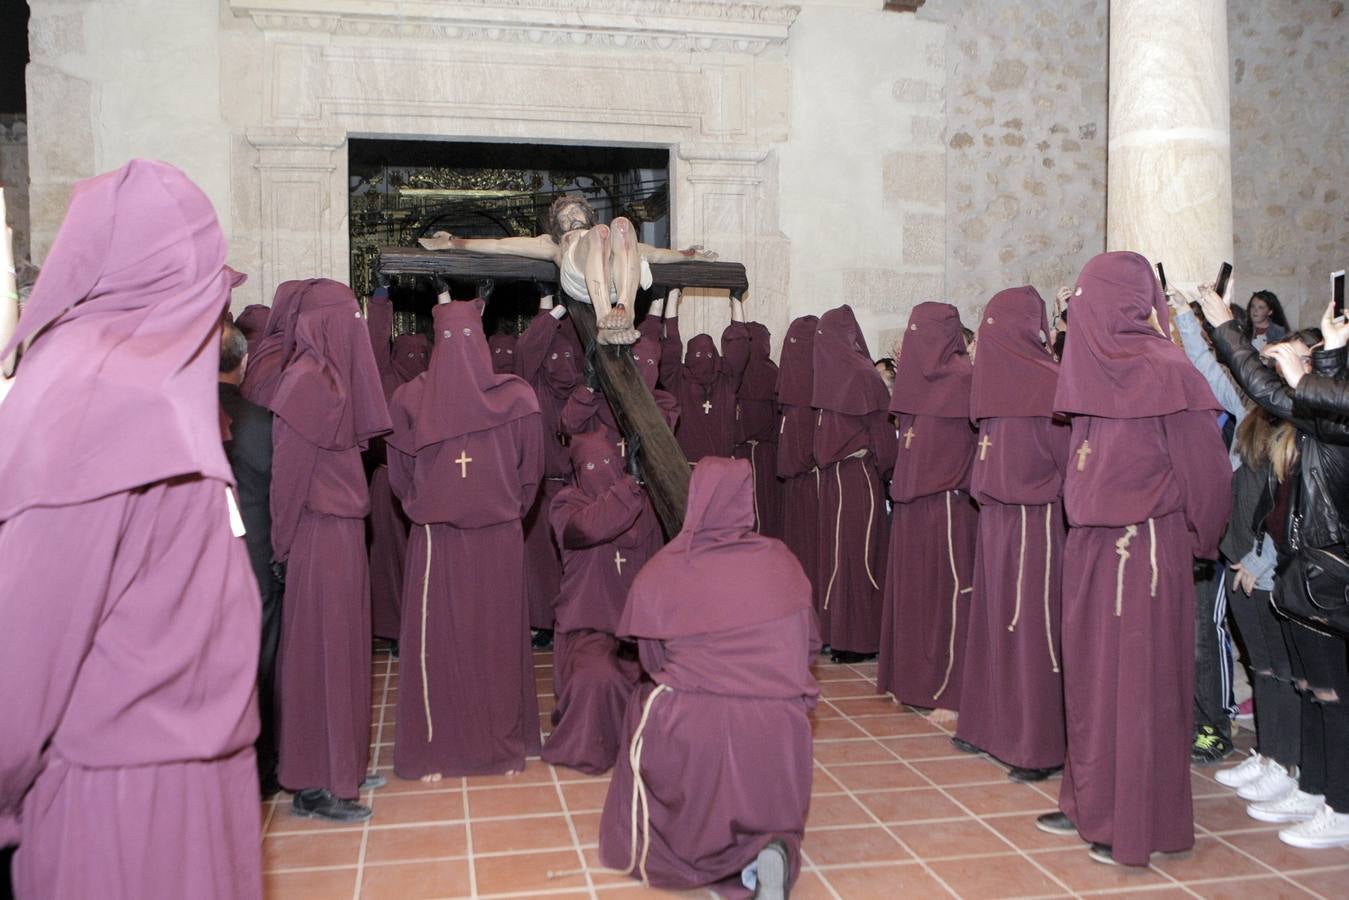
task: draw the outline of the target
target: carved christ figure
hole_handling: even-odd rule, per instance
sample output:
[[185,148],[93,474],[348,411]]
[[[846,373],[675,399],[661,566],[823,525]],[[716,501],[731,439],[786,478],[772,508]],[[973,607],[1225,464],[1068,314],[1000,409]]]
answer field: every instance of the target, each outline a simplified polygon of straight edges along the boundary
[[432,250],[460,249],[477,252],[549,260],[558,266],[560,287],[572,299],[594,305],[597,325],[596,343],[614,345],[631,345],[640,337],[633,325],[634,301],[638,287],[648,288],[653,283],[649,263],[683,262],[692,259],[715,260],[717,255],[697,245],[684,250],[657,248],[637,242],[633,224],[624,217],[616,217],[609,225],[597,224],[594,209],[580,195],[564,195],[555,200],[549,210],[548,233],[532,237],[511,237],[495,239],[457,238],[442,230],[418,241],[424,248]]

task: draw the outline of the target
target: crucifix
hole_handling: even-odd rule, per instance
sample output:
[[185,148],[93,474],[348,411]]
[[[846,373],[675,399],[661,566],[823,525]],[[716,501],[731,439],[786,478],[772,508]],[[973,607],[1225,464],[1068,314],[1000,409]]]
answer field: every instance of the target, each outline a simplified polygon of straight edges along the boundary
[[702,406],[705,415],[710,414],[712,406],[710,400],[705,400]]
[[1077,471],[1081,472],[1085,470],[1086,457],[1093,452],[1089,446],[1089,442],[1084,439],[1083,443],[1076,453],[1077,457]]
[[618,573],[622,574],[622,564],[628,561],[620,555],[622,551],[616,550],[614,560]]
[[461,466],[461,478],[466,478],[466,474],[467,464],[473,461],[473,458],[468,456],[465,450],[461,450],[460,456],[453,461]]
[[620,437],[620,438],[617,444],[621,456],[626,457],[627,455],[627,443],[625,438]]
[[904,446],[906,450],[910,449],[912,440],[915,434],[911,425],[903,435],[904,441]]
[[983,435],[979,443],[980,451],[979,458],[980,462],[986,460],[987,449],[992,446],[992,442],[987,435]]

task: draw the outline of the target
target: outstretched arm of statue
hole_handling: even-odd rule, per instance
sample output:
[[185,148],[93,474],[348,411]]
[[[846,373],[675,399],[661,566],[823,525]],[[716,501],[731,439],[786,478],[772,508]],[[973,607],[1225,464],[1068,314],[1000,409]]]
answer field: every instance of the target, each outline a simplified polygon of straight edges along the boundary
[[517,256],[545,260],[556,260],[560,247],[548,234],[531,237],[483,238],[457,238],[444,231],[439,231],[428,237],[419,238],[419,243],[424,249],[435,250],[457,249],[489,254]]
[[637,247],[640,256],[650,263],[660,263],[681,262],[693,260],[714,261],[718,259],[718,254],[705,248],[701,245],[693,245],[688,248],[681,250],[654,247],[639,243]]

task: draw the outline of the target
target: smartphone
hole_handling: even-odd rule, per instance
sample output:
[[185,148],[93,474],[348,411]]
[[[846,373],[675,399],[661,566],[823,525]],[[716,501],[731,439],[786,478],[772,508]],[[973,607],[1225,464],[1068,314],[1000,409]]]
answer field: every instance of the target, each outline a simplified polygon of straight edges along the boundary
[[1334,303],[1334,317],[1338,319],[1345,317],[1345,286],[1346,272],[1342,270],[1337,272],[1332,273],[1332,295]]
[[1161,286],[1164,293],[1166,292],[1168,287],[1165,273],[1162,262],[1157,262],[1156,267],[1157,273],[1159,277]]
[[1232,265],[1228,262],[1224,262],[1221,267],[1220,272],[1214,286],[1215,292],[1225,300],[1229,282],[1233,269]]

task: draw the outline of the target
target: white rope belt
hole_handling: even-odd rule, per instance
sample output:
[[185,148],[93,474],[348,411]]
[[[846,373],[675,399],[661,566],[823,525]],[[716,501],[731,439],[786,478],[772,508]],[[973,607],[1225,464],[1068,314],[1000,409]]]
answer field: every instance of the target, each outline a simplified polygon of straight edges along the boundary
[[[629,748],[629,760],[633,775],[633,788],[631,797],[630,844],[630,863],[625,873],[629,875],[639,872],[642,883],[648,886],[647,861],[650,845],[650,814],[646,788],[640,767],[644,740],[644,732],[655,698],[670,689],[665,685],[658,685],[645,701],[643,711]],[[643,845],[639,859],[637,849],[637,824],[639,803],[641,807]]]
[[1027,522],[1026,509],[1025,505],[1019,505],[1020,515],[1020,540],[1015,598],[1014,614],[1011,622],[1006,629],[1010,632],[1014,632],[1019,619],[1022,602],[1024,567],[1027,536]]
[[[1116,542],[1116,552],[1119,558],[1117,570],[1115,607],[1114,615],[1119,618],[1122,614],[1125,564],[1131,555],[1128,548],[1131,541],[1138,533],[1139,529],[1138,525],[1130,525],[1125,528],[1124,534]],[[1150,563],[1151,569],[1150,596],[1155,598],[1158,580],[1158,571],[1156,553],[1155,519],[1149,518],[1147,522],[1150,540]]]
[[1046,552],[1044,576],[1044,590],[1043,594],[1046,638],[1053,672],[1058,673],[1060,669],[1054,647],[1053,634],[1051,622],[1051,585],[1052,563],[1052,517],[1054,506],[1052,503],[1046,506],[1045,525],[1045,534]]
[[759,441],[750,439],[747,443],[750,449],[750,454],[749,461],[751,462],[753,490],[752,495],[754,513],[755,531],[761,530],[761,526],[758,501],[758,488],[756,454],[757,448]]
[[957,567],[954,558],[953,523],[951,505],[951,490],[944,493],[946,514],[946,529],[949,564],[953,581],[953,589],[951,603],[951,621],[948,648],[948,661],[942,684],[933,696],[934,700],[938,699],[948,687],[950,676],[953,670],[958,610],[958,599],[961,592]]
[[432,558],[432,537],[430,523],[424,524],[427,543],[422,596],[420,630],[420,664],[424,710],[427,726],[427,743],[432,742],[433,724],[429,696],[429,690],[427,670],[427,629],[429,586]]

